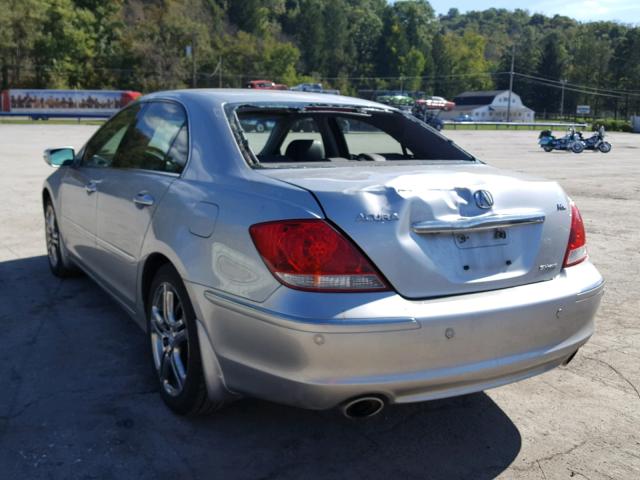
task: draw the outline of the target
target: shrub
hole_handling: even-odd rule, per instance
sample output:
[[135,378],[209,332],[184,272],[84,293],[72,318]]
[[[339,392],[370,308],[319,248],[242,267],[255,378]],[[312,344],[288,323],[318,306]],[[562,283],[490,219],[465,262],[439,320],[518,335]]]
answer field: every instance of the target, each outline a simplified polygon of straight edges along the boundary
[[624,120],[602,119],[597,119],[592,124],[592,130],[596,132],[600,125],[603,125],[606,131],[612,131],[631,132],[632,128],[629,122]]

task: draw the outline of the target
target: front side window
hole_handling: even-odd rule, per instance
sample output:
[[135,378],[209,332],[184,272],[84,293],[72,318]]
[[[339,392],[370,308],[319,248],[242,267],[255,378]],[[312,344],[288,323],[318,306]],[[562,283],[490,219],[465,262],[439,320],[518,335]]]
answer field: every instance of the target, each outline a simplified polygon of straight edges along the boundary
[[127,131],[120,145],[113,161],[113,168],[132,169],[139,169],[175,173],[180,173],[185,166],[188,156],[188,131],[186,114],[182,106],[171,102],[150,102],[138,115],[134,126]]
[[131,126],[135,120],[137,115],[141,109],[141,105],[139,104],[128,108],[120,112],[102,127],[87,144],[81,163],[82,166],[97,168],[107,168],[112,166],[113,160],[126,132]]

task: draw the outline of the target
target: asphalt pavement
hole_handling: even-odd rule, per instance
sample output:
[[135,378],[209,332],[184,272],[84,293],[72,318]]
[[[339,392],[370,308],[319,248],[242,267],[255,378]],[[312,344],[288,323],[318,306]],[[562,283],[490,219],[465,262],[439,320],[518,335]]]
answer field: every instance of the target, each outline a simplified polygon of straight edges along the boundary
[[544,153],[536,146],[537,131],[444,131],[473,154],[493,165],[558,180],[578,204],[585,220],[591,258],[607,279],[607,288],[598,317],[596,334],[569,366],[516,384],[458,398],[387,408],[382,415],[367,421],[349,421],[333,411],[319,412],[305,411],[251,399],[243,400],[210,417],[190,419],[174,416],[161,402],[151,371],[145,335],[113,301],[85,276],[61,281],[48,272],[42,222],[41,184],[51,170],[42,160],[42,149],[53,146],[80,146],[97,127],[78,125],[42,125],[0,125],[0,435],[0,479],[159,479],[170,478],[241,479],[360,478],[473,479],[506,478],[531,479],[640,479],[640,135],[611,133],[612,153]]

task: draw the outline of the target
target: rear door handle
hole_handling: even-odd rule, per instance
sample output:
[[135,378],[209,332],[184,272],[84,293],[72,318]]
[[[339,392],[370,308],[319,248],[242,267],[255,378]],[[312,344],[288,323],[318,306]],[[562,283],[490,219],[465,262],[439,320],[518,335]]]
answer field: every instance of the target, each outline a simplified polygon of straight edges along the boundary
[[91,181],[84,186],[84,187],[87,194],[90,195],[96,192],[97,190],[97,184],[95,181]]
[[142,207],[151,206],[154,204],[154,198],[149,193],[145,192],[140,192],[134,197],[133,201],[135,204]]

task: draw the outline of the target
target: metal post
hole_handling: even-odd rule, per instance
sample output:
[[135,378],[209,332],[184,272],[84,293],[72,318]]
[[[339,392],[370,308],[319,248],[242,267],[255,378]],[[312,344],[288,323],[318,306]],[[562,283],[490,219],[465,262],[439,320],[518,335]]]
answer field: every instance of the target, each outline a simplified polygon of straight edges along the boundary
[[563,79],[561,82],[562,86],[561,90],[561,94],[560,113],[561,119],[564,119],[564,108],[565,90],[565,86],[567,82],[568,81]]
[[510,69],[509,93],[508,97],[507,116],[507,122],[511,122],[511,106],[513,86],[514,77],[515,55],[515,42],[512,46],[511,71]]
[[218,74],[219,78],[219,88],[222,88],[222,57],[220,57],[219,64],[219,70]]

